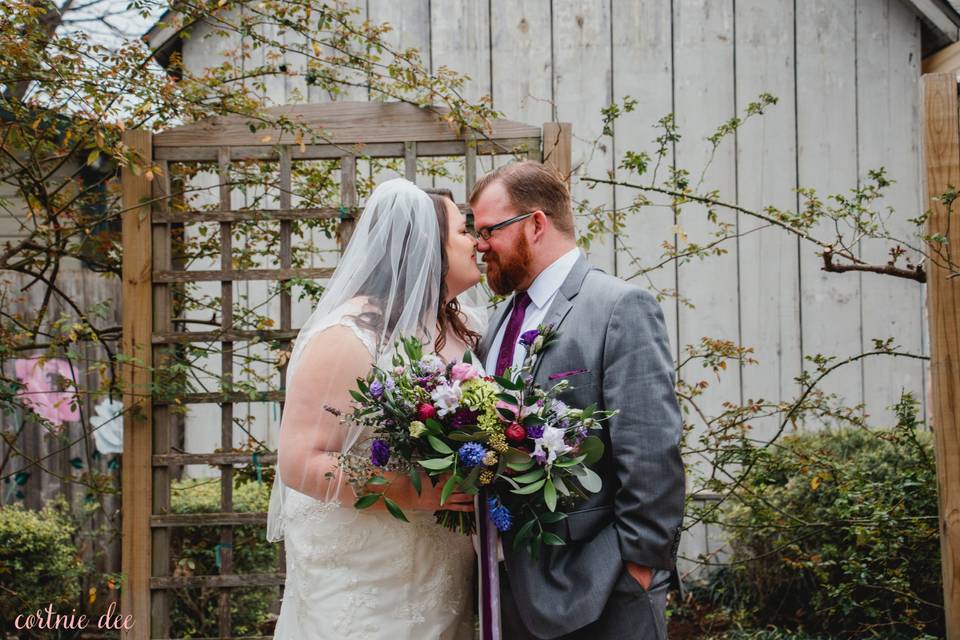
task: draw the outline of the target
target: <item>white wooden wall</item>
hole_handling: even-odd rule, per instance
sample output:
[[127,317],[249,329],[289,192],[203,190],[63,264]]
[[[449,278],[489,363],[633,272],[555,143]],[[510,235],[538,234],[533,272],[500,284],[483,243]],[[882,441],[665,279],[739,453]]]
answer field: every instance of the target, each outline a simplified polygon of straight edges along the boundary
[[[418,47],[435,70],[443,64],[472,76],[465,93],[472,98],[488,93],[505,117],[537,125],[552,119],[574,123],[574,162],[579,174],[601,177],[614,173],[626,150],[654,151],[655,121],[673,111],[684,135],[668,160],[699,173],[709,153],[704,137],[765,91],[778,96],[779,104],[723,143],[703,185],[746,207],[797,207],[796,187],[816,187],[822,195],[855,187],[869,169],[885,166],[896,182],[885,202],[900,212],[889,224],[894,231],[907,232],[905,221],[922,209],[919,149],[919,97],[920,31],[918,19],[900,0],[359,0],[351,0],[365,18],[394,25],[393,43]],[[812,248],[747,216],[724,212],[721,216],[745,234],[721,257],[655,272],[651,278],[658,288],[676,289],[697,306],[692,310],[668,298],[662,304],[672,342],[680,359],[684,347],[707,335],[753,346],[760,364],[729,372],[712,383],[703,405],[708,413],[719,412],[722,400],[787,400],[795,396],[804,356],[819,353],[847,357],[868,349],[872,338],[894,337],[903,350],[926,352],[923,287],[870,274],[825,274]],[[926,404],[925,368],[918,361],[881,358],[850,366],[828,379],[828,387],[852,404],[864,403],[875,424],[890,424],[889,407],[906,388]],[[629,220],[623,234],[592,246],[594,264],[627,278],[635,272],[630,254],[646,265],[659,261],[661,241],[674,238],[673,212],[661,206]],[[598,150],[588,145],[600,130],[600,108],[629,94],[639,100],[637,110],[617,123],[615,137]],[[271,83],[270,98],[278,104],[290,100],[296,90],[312,102],[330,99],[294,76]],[[587,189],[576,183],[574,197],[609,206],[625,207],[635,194],[620,188]],[[221,42],[194,37],[183,44],[187,65],[210,65]],[[683,552],[690,557],[717,548],[716,536],[700,527],[685,538]],[[701,211],[689,207],[677,222],[693,242],[707,238]],[[885,262],[882,245],[865,241],[859,249],[866,259]],[[275,412],[265,410],[258,424],[271,445]],[[760,438],[772,434],[779,422],[774,417],[754,425]],[[684,377],[694,381],[709,375],[692,369]],[[367,99],[364,91],[350,91],[346,99]]]

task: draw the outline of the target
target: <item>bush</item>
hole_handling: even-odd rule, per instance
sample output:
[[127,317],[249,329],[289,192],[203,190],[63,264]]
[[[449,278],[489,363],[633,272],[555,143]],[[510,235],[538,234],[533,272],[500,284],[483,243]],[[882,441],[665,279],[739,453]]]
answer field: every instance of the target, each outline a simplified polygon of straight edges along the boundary
[[[217,575],[220,543],[220,528],[207,526],[173,528],[171,536],[171,570],[174,575]],[[220,590],[204,588],[174,589],[171,607],[171,637],[218,637],[218,615]],[[268,635],[271,607],[279,595],[276,587],[245,587],[230,590],[230,605],[233,635]],[[257,573],[272,572],[277,569],[279,545],[266,541],[264,527],[244,524],[234,527],[233,552],[233,573]],[[192,480],[172,484],[171,509],[174,513],[195,513],[216,512],[220,510],[220,484],[218,480]],[[270,487],[267,483],[245,482],[236,486],[233,493],[234,509],[240,512],[265,512],[268,508]]]
[[896,407],[900,423],[893,430],[851,430],[786,437],[764,450],[758,450],[754,469],[731,501],[725,524],[732,551],[729,566],[714,574],[713,597],[726,606],[746,612],[756,625],[788,626],[832,635],[893,638],[943,634],[943,620],[936,473],[930,433],[917,431],[916,402],[907,394]]
[[0,617],[10,628],[18,615],[32,613],[52,603],[54,610],[62,609],[67,612],[78,606],[83,568],[73,536],[75,531],[70,519],[63,513],[65,502],[50,503],[39,513],[14,504],[0,508],[0,589],[4,593],[0,600]]

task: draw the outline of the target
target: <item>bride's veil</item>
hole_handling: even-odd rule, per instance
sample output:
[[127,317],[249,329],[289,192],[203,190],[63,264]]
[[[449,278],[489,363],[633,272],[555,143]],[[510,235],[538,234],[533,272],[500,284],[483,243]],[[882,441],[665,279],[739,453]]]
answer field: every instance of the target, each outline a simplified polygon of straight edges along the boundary
[[[371,364],[389,365],[395,341],[402,336],[417,336],[429,344],[435,339],[437,313],[440,290],[441,257],[440,234],[433,203],[427,194],[406,179],[394,179],[378,185],[371,195],[358,221],[352,237],[316,308],[301,329],[295,341],[286,372],[286,383],[289,390],[301,364],[301,357],[309,341],[320,332],[337,324],[353,327],[371,352]],[[283,538],[283,503],[290,488],[283,482],[278,464],[268,512],[267,540],[275,541]],[[345,432],[339,451],[345,453],[357,443],[362,431],[361,427],[342,425]],[[330,481],[327,500],[337,500],[340,482]]]

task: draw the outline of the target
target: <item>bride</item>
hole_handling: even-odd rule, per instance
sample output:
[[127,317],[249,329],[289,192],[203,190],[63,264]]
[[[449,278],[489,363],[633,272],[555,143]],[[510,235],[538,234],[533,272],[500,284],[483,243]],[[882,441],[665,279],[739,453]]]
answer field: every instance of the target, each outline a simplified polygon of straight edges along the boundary
[[[403,508],[410,522],[398,521],[379,504],[361,512],[353,507],[355,495],[342,470],[340,456],[369,456],[367,433],[340,422],[326,407],[348,410],[350,388],[376,364],[390,368],[394,342],[401,336],[418,336],[433,347],[435,355],[449,362],[477,344],[479,326],[470,327],[456,297],[480,282],[474,239],[466,229],[465,218],[450,199],[426,193],[403,178],[384,182],[373,191],[349,244],[318,305],[298,335],[288,366],[286,396],[280,431],[277,473],[270,501],[267,539],[286,541],[286,584],[274,638],[281,640],[342,639],[440,640],[472,638],[471,581],[474,552],[470,539],[435,524],[434,511],[440,508],[440,483],[434,488],[425,476],[419,496],[406,476],[396,473],[386,493]],[[460,511],[472,511],[472,498],[454,494],[442,508]]]

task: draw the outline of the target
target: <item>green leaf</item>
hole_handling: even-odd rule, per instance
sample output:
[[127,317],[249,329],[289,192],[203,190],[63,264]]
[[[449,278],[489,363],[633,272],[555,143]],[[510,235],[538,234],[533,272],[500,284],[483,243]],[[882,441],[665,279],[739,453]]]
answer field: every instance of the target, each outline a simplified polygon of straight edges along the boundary
[[602,487],[602,480],[591,468],[583,467],[577,471],[577,477],[582,487],[587,491],[592,493],[596,493],[600,491]]
[[387,509],[393,517],[405,522],[409,522],[400,506],[390,499],[385,496],[384,497],[385,504]]
[[529,458],[522,462],[507,462],[507,465],[510,469],[521,472],[529,469],[535,464],[535,460]]
[[533,483],[519,489],[512,490],[512,493],[520,495],[527,495],[532,494],[538,491],[542,488],[546,481],[546,478],[541,480]]
[[438,438],[433,435],[428,434],[427,438],[432,448],[439,453],[444,454],[452,454],[453,450]]
[[559,511],[555,511],[550,513],[546,513],[540,516],[540,521],[545,524],[553,524],[561,521],[567,518],[567,514]]
[[409,475],[412,484],[417,494],[420,495],[422,490],[422,484],[420,474],[416,468],[411,468]]
[[461,431],[453,431],[447,434],[447,438],[453,441],[458,442],[468,442],[476,440],[472,435]]
[[453,463],[453,457],[451,456],[444,458],[438,458],[419,461],[419,464],[425,468],[432,471],[438,471],[448,469]]
[[515,476],[513,478],[517,483],[526,484],[540,479],[545,476],[544,468],[538,467],[537,469],[521,475]]
[[497,407],[497,412],[505,419],[509,421],[515,420],[516,414],[512,411],[504,407]]
[[518,550],[529,536],[536,522],[535,518],[526,522],[518,531],[513,542],[513,549]]
[[369,493],[371,494],[366,494],[358,498],[354,504],[355,509],[364,509],[368,508],[377,502],[383,495],[379,493]]
[[586,456],[583,461],[586,466],[593,466],[602,458],[604,451],[604,445],[601,439],[596,436],[589,436],[582,441],[579,447],[579,454]]
[[559,467],[569,467],[574,466],[582,462],[586,459],[587,455],[586,454],[582,454],[572,458],[559,460],[554,463],[554,466]]
[[548,510],[552,512],[556,510],[557,496],[557,492],[551,479],[547,477],[544,487],[544,500]]
[[500,376],[494,376],[494,380],[501,386],[506,389],[517,391],[523,390],[523,386],[521,382],[515,382],[507,378]]
[[462,479],[459,475],[455,474],[449,477],[442,488],[440,500],[440,505],[443,505],[456,488]]
[[351,397],[358,403],[365,403],[365,397],[355,390],[351,389],[350,392]]
[[467,364],[472,364],[472,356],[469,350],[465,351],[463,356],[462,361]]
[[510,447],[504,455],[503,457],[509,462],[516,463],[525,463],[532,460],[530,454],[514,447]]
[[442,424],[435,419],[431,418],[425,422],[425,425],[428,429],[431,434],[436,436],[440,436],[443,432],[443,428]]
[[544,531],[542,534],[542,539],[543,543],[550,545],[557,546],[563,546],[567,543],[559,536],[553,533]]
[[524,417],[521,424],[526,427],[541,424],[544,422],[544,419],[539,415],[535,413],[531,413]]
[[517,399],[513,396],[509,394],[505,393],[496,393],[496,398],[501,401],[511,404],[515,404]]
[[368,482],[367,484],[374,485],[387,485],[391,483],[388,480],[382,476],[373,476]]

